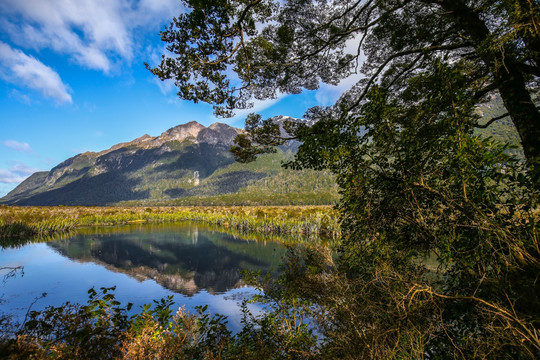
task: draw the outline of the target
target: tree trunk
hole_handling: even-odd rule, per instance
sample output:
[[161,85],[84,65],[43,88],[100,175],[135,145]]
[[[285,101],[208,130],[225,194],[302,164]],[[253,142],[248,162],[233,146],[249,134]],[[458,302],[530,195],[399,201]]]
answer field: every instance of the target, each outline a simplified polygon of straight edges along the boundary
[[500,69],[497,79],[499,92],[507,110],[520,136],[521,142],[527,162],[532,168],[537,187],[540,176],[540,114],[525,86],[525,82],[522,74],[516,71],[512,71],[515,66],[512,66],[508,72],[505,68]]
[[488,68],[491,73],[506,108],[520,136],[521,144],[536,188],[538,189],[540,184],[540,114],[533,102],[530,93],[527,89],[524,76],[520,69],[514,55],[510,49],[500,48],[498,44],[492,42],[492,35],[485,23],[474,10],[470,8],[461,0],[435,0],[454,20],[472,40],[478,55]]

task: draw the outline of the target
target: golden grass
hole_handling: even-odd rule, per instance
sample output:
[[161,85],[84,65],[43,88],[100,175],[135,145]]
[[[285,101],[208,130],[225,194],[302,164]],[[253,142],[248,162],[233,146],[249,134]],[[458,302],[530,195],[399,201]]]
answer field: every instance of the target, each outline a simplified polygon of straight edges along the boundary
[[335,238],[341,236],[337,211],[329,206],[219,206],[179,207],[84,207],[80,206],[68,207],[63,206],[45,207],[32,207],[0,206],[0,238],[20,238],[32,236],[44,236],[67,232],[76,227],[128,224],[133,223],[155,223],[189,221],[216,225],[241,231],[274,234],[301,235],[314,235]]

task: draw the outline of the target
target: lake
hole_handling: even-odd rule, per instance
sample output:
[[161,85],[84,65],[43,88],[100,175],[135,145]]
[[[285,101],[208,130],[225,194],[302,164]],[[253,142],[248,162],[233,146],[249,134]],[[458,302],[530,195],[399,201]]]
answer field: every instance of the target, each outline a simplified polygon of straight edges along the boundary
[[[89,289],[116,286],[116,298],[124,305],[130,302],[134,304],[133,311],[138,311],[143,305],[170,295],[174,296],[175,306],[184,306],[189,312],[199,305],[208,305],[208,312],[228,315],[230,329],[236,332],[240,327],[241,316],[239,309],[240,302],[254,294],[256,290],[242,283],[240,269],[255,270],[263,273],[276,272],[286,251],[278,242],[261,242],[245,240],[204,225],[189,223],[178,224],[136,225],[113,227],[82,228],[70,237],[43,243],[33,243],[16,248],[0,250],[0,268],[22,266],[24,271],[0,283],[1,313],[12,315],[16,321],[22,321],[28,309],[32,304],[32,310],[40,310],[49,305],[59,306],[67,301],[74,303],[87,303]],[[259,311],[256,305],[250,305],[253,312]],[[46,292],[46,296],[31,304]]]

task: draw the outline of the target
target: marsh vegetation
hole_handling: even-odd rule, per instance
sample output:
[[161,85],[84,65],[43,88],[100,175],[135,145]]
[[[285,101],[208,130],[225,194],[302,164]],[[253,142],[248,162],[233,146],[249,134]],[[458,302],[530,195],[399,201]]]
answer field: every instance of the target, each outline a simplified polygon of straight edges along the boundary
[[208,206],[192,207],[38,207],[20,207],[0,206],[0,239],[6,244],[14,239],[27,239],[31,237],[41,237],[64,233],[78,227],[89,226],[105,226],[135,223],[170,223],[182,221],[197,222],[216,225],[242,232],[252,232],[261,234],[321,236],[334,239],[339,237],[340,231],[338,212],[329,206],[269,206],[221,207]]

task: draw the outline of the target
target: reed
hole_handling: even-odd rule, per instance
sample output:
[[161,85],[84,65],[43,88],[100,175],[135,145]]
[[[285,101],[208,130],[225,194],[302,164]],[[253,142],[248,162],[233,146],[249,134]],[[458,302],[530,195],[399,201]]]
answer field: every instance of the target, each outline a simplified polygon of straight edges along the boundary
[[327,206],[278,206],[264,207],[260,206],[214,207],[74,207],[30,207],[0,206],[0,238],[23,238],[66,233],[77,227],[90,226],[117,225],[135,223],[157,223],[189,221],[215,225],[243,232],[252,232],[256,233],[301,236],[321,236],[337,240],[341,235],[337,211]]

